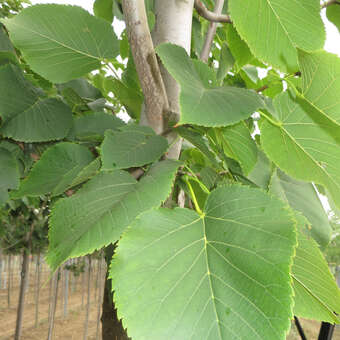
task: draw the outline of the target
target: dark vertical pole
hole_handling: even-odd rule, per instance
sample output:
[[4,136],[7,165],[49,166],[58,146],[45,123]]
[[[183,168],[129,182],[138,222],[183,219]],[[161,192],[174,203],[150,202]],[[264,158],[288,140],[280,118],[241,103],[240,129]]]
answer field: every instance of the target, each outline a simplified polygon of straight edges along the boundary
[[318,340],[330,340],[332,339],[335,326],[334,324],[326,323],[327,322],[322,322],[319,335]]
[[302,340],[307,340],[307,339],[304,332],[302,327],[297,317],[295,316],[294,315],[294,319],[296,327],[300,336]]

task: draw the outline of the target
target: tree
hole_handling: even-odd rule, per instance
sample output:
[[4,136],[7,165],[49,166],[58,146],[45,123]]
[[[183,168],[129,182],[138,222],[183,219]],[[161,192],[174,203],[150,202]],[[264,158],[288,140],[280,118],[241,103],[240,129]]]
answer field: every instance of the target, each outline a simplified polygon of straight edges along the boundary
[[[316,185],[336,207],[340,207],[340,179],[338,173],[340,155],[339,118],[340,59],[322,50],[325,34],[320,12],[323,7],[339,6],[335,0],[320,5],[318,0],[242,1],[96,0],[94,6],[95,17],[77,6],[39,5],[26,8],[13,18],[2,20],[0,83],[1,142],[0,147],[0,196],[2,200],[48,195],[50,201],[48,264],[55,270],[68,259],[88,254],[105,247],[107,256],[116,246],[108,276],[112,283],[113,297],[105,291],[103,315],[111,315],[111,331],[105,324],[102,338],[166,339],[285,339],[294,315],[332,323],[339,323],[340,293],[321,251],[330,241],[331,227],[318,196]],[[125,21],[126,29],[118,40],[111,25],[114,17]],[[36,161],[23,172],[20,167],[28,154]],[[130,118],[128,124],[116,116],[124,110]],[[261,80],[258,75],[259,68],[267,69],[267,76]]]

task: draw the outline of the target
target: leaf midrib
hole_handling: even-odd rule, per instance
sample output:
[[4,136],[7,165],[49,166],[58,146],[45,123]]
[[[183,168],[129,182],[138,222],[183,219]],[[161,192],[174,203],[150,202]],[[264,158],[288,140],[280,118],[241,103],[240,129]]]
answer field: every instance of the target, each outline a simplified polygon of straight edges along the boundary
[[59,41],[52,38],[43,34],[28,28],[25,26],[18,25],[17,23],[13,22],[11,24],[18,27],[20,29],[22,29],[28,31],[41,37],[44,38],[49,41],[54,42],[54,43],[72,51],[78,54],[80,54],[92,59],[94,59],[99,61],[103,60],[99,57],[97,57],[93,55],[91,55],[87,53],[76,49]]

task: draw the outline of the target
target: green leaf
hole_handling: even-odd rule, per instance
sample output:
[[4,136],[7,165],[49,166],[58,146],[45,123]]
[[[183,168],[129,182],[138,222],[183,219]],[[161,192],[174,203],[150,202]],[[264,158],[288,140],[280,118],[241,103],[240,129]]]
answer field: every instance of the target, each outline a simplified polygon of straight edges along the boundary
[[217,79],[220,83],[225,78],[227,74],[232,68],[235,62],[233,57],[226,43],[224,43],[221,48],[219,64],[218,72],[217,73]]
[[[294,315],[306,318],[333,323],[340,323],[340,318],[335,314],[340,314],[340,291],[329,269],[328,265],[315,241],[309,237],[305,235],[302,229],[303,224],[300,222],[301,226],[298,235],[298,245],[292,269],[293,284],[295,295]],[[300,216],[299,221],[302,221]]]
[[84,182],[90,178],[97,174],[100,169],[101,165],[100,159],[99,157],[95,159],[90,163],[82,169],[73,181],[71,185],[72,187],[80,184]]
[[80,79],[75,79],[68,82],[57,85],[59,91],[70,88],[71,89],[75,91],[79,97],[89,100],[95,100],[101,98],[102,98],[101,92],[87,81],[87,80],[83,78],[78,78]]
[[326,9],[326,15],[328,20],[334,24],[337,28],[340,33],[340,6],[336,4],[335,5],[329,6]]
[[24,78],[20,69],[16,66],[9,64],[0,67],[0,116],[2,119],[2,124],[0,131],[4,136],[20,141],[31,142],[39,142],[62,139],[66,136],[72,125],[72,113],[69,107],[59,100],[54,98],[39,98],[39,92],[33,85]]
[[257,147],[255,142],[252,138],[249,130],[243,121],[237,124],[229,127],[226,127],[221,130],[223,138],[224,149],[225,153],[230,157],[240,162],[240,164],[243,171],[246,176],[253,169],[257,161]]
[[125,123],[114,115],[101,112],[97,113],[92,113],[75,119],[74,124],[74,133],[77,139],[82,140],[90,140],[99,141],[103,140],[105,131],[109,129],[114,130],[124,127]]
[[251,172],[248,174],[248,178],[254,183],[261,188],[262,188],[267,191],[268,187],[269,187],[270,181],[272,174],[272,164],[263,152],[262,150],[258,150],[258,153],[257,162]]
[[235,26],[229,25],[228,25],[226,29],[227,35],[227,40],[230,51],[235,60],[235,65],[237,70],[239,70],[245,65],[251,63],[251,62],[254,58],[247,44],[241,38],[234,27]]
[[49,235],[50,243],[47,258],[49,264],[54,270],[69,258],[81,256],[92,252],[118,240],[121,234],[125,229],[140,213],[152,208],[157,207],[169,197],[179,162],[167,160],[155,164],[145,176],[138,182],[125,171],[117,170],[110,172],[101,172],[84,185],[76,194],[68,198],[59,200],[52,209]]
[[190,210],[177,208],[174,211],[162,208],[141,214],[121,238],[111,265],[110,275],[113,281],[114,298],[119,316],[132,339],[189,339],[232,339],[285,340],[292,316],[292,291],[290,281],[290,268],[296,242],[295,228],[289,212],[282,202],[257,189],[235,185],[217,188],[209,196],[202,216]]
[[298,181],[288,176],[278,169],[272,175],[270,186],[270,192],[277,195],[280,198],[288,202],[293,209],[302,213],[307,219],[311,226],[310,232],[313,237],[320,245],[325,246],[329,243],[331,237],[332,229],[329,223],[328,217],[320,201],[319,197],[312,184],[306,182]]
[[104,140],[101,149],[101,154],[104,170],[129,168],[142,166],[153,162],[157,160],[165,153],[168,148],[168,143],[166,138],[155,134],[155,133],[149,126],[128,125],[119,129],[121,131],[106,131]]
[[102,18],[111,23],[113,22],[113,0],[95,0],[93,7],[94,14],[98,17]]
[[112,92],[119,102],[124,106],[131,117],[135,119],[139,119],[144,98],[140,90],[128,86],[118,79],[111,77],[107,77],[104,81],[104,89],[108,92]]
[[245,0],[241,2],[237,0],[229,0],[229,8],[232,21],[241,37],[246,41],[252,52],[258,59],[275,67],[285,72],[298,72],[297,47],[309,51],[317,50],[323,47],[325,39],[325,35],[324,26],[320,16],[320,0],[301,1],[291,0],[280,1],[272,0]]
[[47,4],[41,4],[26,8],[13,18],[2,20],[10,33],[10,37],[14,44],[22,53],[25,59],[34,71],[52,82],[61,83],[80,77],[101,66],[101,61],[114,58],[118,54],[119,46],[117,39],[110,24],[104,20],[93,16],[80,7],[63,5]]
[[[233,87],[215,87],[209,86],[196,69],[191,60],[183,48],[175,45],[167,44],[157,46],[156,50],[166,68],[169,72],[178,82],[181,88],[180,96],[181,118],[179,124],[194,124],[204,126],[227,126],[238,122],[249,117],[256,110],[263,105],[261,98],[254,92],[249,90]],[[205,74],[205,78],[209,78],[209,75]]]
[[194,130],[190,128],[180,126],[180,127],[176,128],[176,130],[179,134],[182,137],[188,141],[202,152],[215,167],[218,168],[220,167],[217,160],[215,155],[209,148],[208,143],[204,137],[200,134]]
[[22,181],[18,190],[12,194],[12,198],[18,198],[24,196],[38,196],[49,193],[53,196],[58,196],[68,189],[81,171],[94,160],[94,156],[92,154],[86,147],[71,143],[59,143],[45,150],[40,160],[37,161],[26,179]]
[[9,199],[8,192],[9,189],[14,189],[18,188],[20,176],[18,166],[16,160],[12,154],[7,150],[1,147],[0,148],[0,206],[6,202]]
[[299,61],[302,77],[302,96],[311,106],[310,110],[317,110],[321,116],[322,114],[336,124],[340,125],[340,104],[338,95],[340,91],[340,58],[333,54],[324,51],[320,51],[313,53],[307,53],[303,51],[299,51]]
[[9,61],[16,63],[18,62],[14,48],[11,43],[8,36],[6,31],[5,31],[4,27],[0,22],[0,65]]
[[285,92],[275,98],[273,102],[277,112],[276,117],[279,123],[274,123],[270,122],[265,119],[260,125],[261,133],[261,143],[268,157],[279,167],[293,178],[324,185],[330,192],[336,204],[340,207],[340,174],[338,170],[340,167],[340,128],[328,120],[324,117],[304,100],[300,98],[292,98],[290,93]]

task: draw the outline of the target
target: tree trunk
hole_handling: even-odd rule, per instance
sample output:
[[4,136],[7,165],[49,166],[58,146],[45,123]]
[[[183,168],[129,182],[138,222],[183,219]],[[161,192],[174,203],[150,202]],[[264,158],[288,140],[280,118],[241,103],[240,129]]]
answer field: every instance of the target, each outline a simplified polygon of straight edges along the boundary
[[36,285],[35,304],[35,328],[39,327],[38,326],[39,318],[39,306],[40,290],[41,272],[41,268],[40,253],[37,254],[36,267],[36,280],[35,285]]
[[11,308],[11,293],[12,275],[12,257],[9,253],[8,258],[8,267],[7,271],[8,277],[7,296],[8,305],[8,309]]
[[34,227],[33,223],[30,230],[26,235],[25,240],[26,246],[23,251],[23,257],[21,273],[21,277],[19,297],[17,313],[16,326],[14,340],[20,340],[22,331],[22,322],[24,313],[25,297],[25,293],[28,282],[29,270],[29,258],[31,246],[31,238]]
[[80,275],[82,275],[82,279],[81,286],[82,292],[81,306],[82,310],[84,306],[85,292],[85,271]]
[[115,246],[110,244],[105,250],[105,259],[107,264],[107,268],[105,284],[104,291],[103,304],[101,321],[102,323],[102,340],[127,340],[129,339],[124,329],[120,320],[118,320],[117,311],[114,304],[113,300],[112,285],[111,279],[108,278],[110,265],[111,261],[114,251]]
[[29,271],[29,251],[28,249],[24,249],[23,253],[23,257],[21,275],[21,279],[19,296],[16,325],[15,335],[14,339],[19,340],[21,337],[22,327],[22,323],[24,311],[25,299],[25,292],[27,284],[28,277]]
[[49,323],[48,336],[47,340],[52,340],[53,338],[54,324],[56,311],[58,298],[58,292],[60,276],[60,268],[55,275],[53,285],[53,300],[51,305],[50,312]]
[[96,334],[96,340],[99,340],[99,335],[100,319],[101,311],[103,296],[102,272],[103,262],[103,257],[101,257],[99,261],[98,274],[98,301],[99,299],[97,314]]
[[[64,301],[64,309],[63,314],[64,318],[67,318],[68,314],[68,305],[69,287],[69,270],[64,268],[64,295],[63,293]],[[69,263],[68,261],[67,263]]]
[[92,263],[91,258],[92,257],[88,256],[88,268],[87,287],[87,300],[86,313],[84,327],[84,333],[83,340],[87,340],[88,336],[88,326],[90,310],[91,294],[91,271]]

